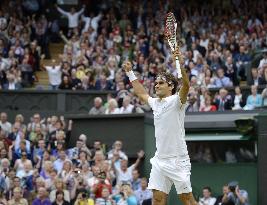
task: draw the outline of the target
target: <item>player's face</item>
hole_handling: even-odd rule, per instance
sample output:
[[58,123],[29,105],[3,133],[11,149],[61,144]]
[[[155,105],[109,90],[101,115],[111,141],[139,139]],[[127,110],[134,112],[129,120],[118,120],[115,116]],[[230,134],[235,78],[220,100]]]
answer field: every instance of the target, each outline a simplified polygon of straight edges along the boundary
[[163,98],[169,96],[171,93],[172,88],[171,85],[170,87],[168,83],[163,80],[159,79],[158,78],[155,82],[155,88],[156,94],[159,98]]

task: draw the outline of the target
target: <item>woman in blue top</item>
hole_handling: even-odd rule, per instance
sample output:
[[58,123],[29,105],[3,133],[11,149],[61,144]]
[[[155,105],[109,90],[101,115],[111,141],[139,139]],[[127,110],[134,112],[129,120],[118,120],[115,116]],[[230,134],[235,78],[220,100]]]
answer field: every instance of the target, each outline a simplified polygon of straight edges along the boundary
[[261,95],[257,93],[257,87],[256,85],[252,85],[251,88],[251,96],[250,94],[247,98],[246,107],[245,105],[244,110],[252,110],[254,109],[262,106],[262,97]]

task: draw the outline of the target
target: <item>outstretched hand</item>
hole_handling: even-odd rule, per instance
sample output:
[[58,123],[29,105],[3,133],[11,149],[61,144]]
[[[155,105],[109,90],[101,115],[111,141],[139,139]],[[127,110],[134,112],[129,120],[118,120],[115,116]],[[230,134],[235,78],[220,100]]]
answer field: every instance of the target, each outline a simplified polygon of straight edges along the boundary
[[140,150],[137,154],[138,158],[141,159],[144,157],[145,153],[143,150]]
[[177,56],[180,62],[180,64],[184,64],[184,59],[183,55],[178,47],[176,50],[172,52],[172,56],[174,60],[175,60]]
[[122,67],[124,71],[128,72],[132,70],[132,65],[130,61],[124,61],[122,65]]

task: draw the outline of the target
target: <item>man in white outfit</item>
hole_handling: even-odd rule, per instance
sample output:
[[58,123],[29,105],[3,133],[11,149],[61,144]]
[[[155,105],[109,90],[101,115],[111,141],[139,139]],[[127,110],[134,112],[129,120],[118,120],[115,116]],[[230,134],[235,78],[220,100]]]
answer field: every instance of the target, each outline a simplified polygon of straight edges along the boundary
[[63,15],[67,17],[68,19],[68,23],[69,33],[72,32],[73,29],[77,28],[79,23],[79,19],[80,15],[84,12],[85,6],[84,4],[83,7],[80,11],[76,12],[76,9],[73,7],[72,7],[70,12],[67,12],[62,9],[56,5],[57,10]]
[[[178,93],[177,90],[178,82],[172,74],[164,72],[158,74],[155,83],[155,87],[157,98],[150,97],[145,89],[135,76],[130,62],[124,62],[123,67],[132,84],[135,94],[144,102],[148,103],[152,108],[154,116],[154,120],[156,143],[156,148],[157,150],[154,157],[150,161],[152,165],[148,187],[148,189],[153,189],[153,205],[166,205],[167,201],[167,197],[170,191],[172,184],[174,184],[179,198],[184,205],[196,205],[197,203],[193,197],[190,179],[191,171],[191,165],[185,140],[184,120],[187,96],[189,89],[189,80],[184,69],[182,69],[182,85]],[[179,59],[182,66],[183,64],[183,59],[179,50],[176,50],[172,56],[175,61],[176,55]]]

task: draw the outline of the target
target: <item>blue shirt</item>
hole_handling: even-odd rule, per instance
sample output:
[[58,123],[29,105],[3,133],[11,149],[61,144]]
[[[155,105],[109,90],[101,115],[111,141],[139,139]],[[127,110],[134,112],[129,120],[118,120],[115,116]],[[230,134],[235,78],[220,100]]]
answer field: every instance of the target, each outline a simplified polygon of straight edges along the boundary
[[233,85],[233,84],[230,79],[231,78],[229,78],[225,76],[222,78],[216,78],[214,82],[214,85],[219,88],[224,87],[229,87]]
[[33,202],[32,205],[52,205],[52,204],[48,198],[42,201],[40,198],[36,198]]

